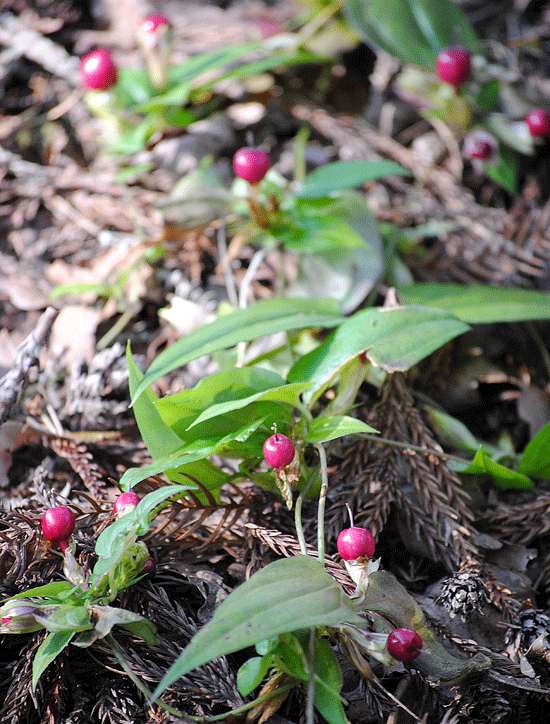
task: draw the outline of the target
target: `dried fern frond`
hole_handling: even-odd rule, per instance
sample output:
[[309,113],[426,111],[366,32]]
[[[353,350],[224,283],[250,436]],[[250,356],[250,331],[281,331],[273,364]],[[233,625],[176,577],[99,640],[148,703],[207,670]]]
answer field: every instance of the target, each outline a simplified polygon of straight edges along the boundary
[[389,375],[382,389],[381,398],[368,416],[368,422],[380,431],[381,436],[397,443],[400,449],[369,439],[356,443],[362,451],[345,452],[330,483],[333,496],[337,500],[330,508],[327,519],[332,536],[347,524],[346,504],[352,509],[355,521],[377,533],[382,529],[387,519],[391,504],[395,503],[398,514],[432,559],[443,563],[451,570],[468,557],[477,558],[477,550],[472,540],[472,514],[467,505],[468,496],[456,474],[449,470],[443,460],[442,450],[424,421],[406,388],[404,378],[400,372]]
[[508,505],[500,502],[496,508],[487,510],[480,518],[480,522],[488,533],[502,539],[519,544],[527,544],[550,531],[550,494],[542,493],[532,500],[522,502],[517,505]]

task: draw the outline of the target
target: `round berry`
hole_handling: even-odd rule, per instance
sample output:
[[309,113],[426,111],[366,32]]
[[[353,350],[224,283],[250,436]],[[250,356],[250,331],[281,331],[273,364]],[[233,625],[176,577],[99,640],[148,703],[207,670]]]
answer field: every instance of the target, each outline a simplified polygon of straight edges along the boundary
[[152,576],[155,574],[156,568],[156,564],[154,560],[151,556],[149,556],[146,561],[142,570],[142,573],[146,575]]
[[362,558],[372,558],[376,546],[374,538],[370,532],[366,529],[358,527],[351,527],[340,532],[337,539],[337,549],[342,559],[346,561]]
[[474,131],[465,138],[463,146],[463,156],[468,159],[475,158],[482,160],[491,160],[498,154],[498,144],[493,135],[483,131]]
[[139,498],[134,492],[128,492],[120,495],[116,500],[113,506],[113,511],[118,518],[130,512],[139,504]]
[[236,176],[245,180],[254,185],[260,182],[264,177],[271,166],[271,162],[268,154],[261,150],[249,147],[238,150],[234,156],[233,161],[233,168]]
[[275,433],[264,442],[263,449],[264,457],[267,463],[273,468],[280,469],[287,467],[291,463],[294,458],[295,453],[295,449],[293,444],[289,438],[279,433]]
[[470,54],[468,49],[463,45],[460,44],[442,49],[436,57],[436,71],[438,76],[441,80],[454,86],[457,88],[463,84],[470,74],[471,66]]
[[399,661],[408,662],[416,659],[421,652],[423,644],[421,636],[416,632],[406,628],[399,628],[390,633],[388,637],[386,646],[388,651],[393,658]]
[[532,109],[526,117],[526,122],[530,132],[533,137],[544,137],[550,135],[550,112],[542,108]]
[[60,542],[65,542],[69,539],[73,532],[75,527],[75,517],[72,511],[65,506],[59,506],[47,510],[43,515],[41,521],[41,527],[45,538],[52,543]]
[[80,78],[82,86],[87,89],[94,90],[108,90],[116,84],[118,75],[117,70],[110,53],[106,48],[99,48],[84,55],[80,64]]
[[149,16],[143,21],[141,25],[141,29],[143,33],[150,33],[154,34],[161,27],[166,26],[169,30],[172,26],[172,25],[166,16],[161,13],[157,13]]

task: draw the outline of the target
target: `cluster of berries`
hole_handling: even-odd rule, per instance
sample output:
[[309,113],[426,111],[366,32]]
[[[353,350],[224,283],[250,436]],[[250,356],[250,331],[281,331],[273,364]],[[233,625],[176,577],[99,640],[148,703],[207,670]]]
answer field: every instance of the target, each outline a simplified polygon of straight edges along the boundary
[[[41,521],[41,527],[44,538],[52,544],[58,544],[64,553],[67,549],[68,545],[75,528],[76,521],[74,513],[67,506],[57,506],[46,511],[43,515]],[[139,504],[139,497],[133,492],[120,494],[114,503],[113,507],[113,511],[117,519],[130,512]],[[155,570],[155,562],[150,555],[144,566],[143,573],[148,574],[153,574]]]
[[[436,72],[439,79],[453,86],[457,91],[466,81],[469,77],[471,72],[471,58],[469,50],[463,45],[459,44],[442,49],[436,57]],[[466,138],[463,150],[465,157],[471,159],[490,160],[498,154],[498,145],[495,138],[490,134],[481,130],[476,130]],[[525,122],[530,133],[535,138],[542,138],[550,136],[550,112],[542,108],[535,108],[529,112],[525,118]]]

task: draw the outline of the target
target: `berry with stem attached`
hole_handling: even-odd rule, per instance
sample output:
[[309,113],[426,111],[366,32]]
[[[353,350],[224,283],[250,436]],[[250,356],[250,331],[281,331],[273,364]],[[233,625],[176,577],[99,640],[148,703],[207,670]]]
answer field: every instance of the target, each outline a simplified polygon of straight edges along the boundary
[[550,135],[550,112],[541,108],[534,109],[527,115],[525,120],[532,136],[538,138],[546,137]]
[[337,539],[337,548],[341,558],[345,561],[356,560],[362,558],[372,558],[375,548],[375,540],[371,533],[366,529],[358,527],[350,527],[341,531]]
[[263,449],[264,458],[270,466],[278,470],[287,467],[294,460],[295,450],[294,445],[288,437],[282,434],[276,432],[264,442]]
[[467,79],[470,74],[471,66],[470,51],[463,45],[460,44],[443,48],[438,54],[436,60],[436,73],[441,80],[453,86],[458,89]]
[[423,644],[421,636],[415,631],[405,628],[399,628],[390,633],[388,637],[386,646],[388,651],[393,658],[399,661],[405,662],[409,662],[417,658],[421,652]]
[[47,510],[43,515],[41,521],[41,526],[44,537],[51,543],[59,543],[64,552],[67,547],[68,541],[74,530],[75,526],[75,517],[73,512],[66,506],[59,506]]
[[236,152],[233,159],[233,169],[236,176],[245,180],[254,185],[258,184],[265,176],[271,165],[270,158],[267,153],[259,149],[249,147],[245,147]]
[[494,159],[498,153],[498,143],[493,135],[482,130],[476,130],[465,137],[462,151],[465,158],[470,159],[476,158],[485,161]]
[[139,498],[134,492],[129,492],[119,495],[113,506],[113,511],[116,517],[119,518],[133,510],[139,504]]
[[117,83],[118,71],[109,51],[105,48],[99,48],[88,53],[82,57],[80,65],[80,80],[83,87],[89,90],[109,90]]
[[166,16],[160,13],[156,13],[149,16],[142,22],[137,32],[137,39],[142,51],[150,81],[154,88],[161,89],[165,86],[168,80],[168,73],[172,48],[172,25]]

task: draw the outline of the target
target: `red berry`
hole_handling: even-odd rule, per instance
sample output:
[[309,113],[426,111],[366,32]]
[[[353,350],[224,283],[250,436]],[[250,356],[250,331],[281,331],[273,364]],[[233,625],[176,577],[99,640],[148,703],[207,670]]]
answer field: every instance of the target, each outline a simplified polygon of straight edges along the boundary
[[483,160],[489,160],[495,157],[498,151],[498,145],[494,136],[484,131],[474,131],[465,138],[463,146],[463,154],[465,158],[477,158]]
[[275,433],[264,442],[263,449],[264,457],[267,463],[272,467],[278,469],[285,468],[291,463],[294,458],[295,453],[295,449],[293,444],[289,438],[279,433]]
[[110,52],[105,48],[99,48],[84,55],[80,64],[80,79],[83,87],[92,90],[107,90],[115,85],[117,81],[117,69],[112,59]]
[[342,559],[346,561],[353,560],[360,558],[370,558],[373,556],[376,544],[373,536],[367,529],[356,527],[351,527],[340,532],[337,539],[337,549]]
[[151,556],[149,556],[146,561],[142,570],[142,574],[153,576],[156,570],[156,564],[154,560]]
[[454,86],[457,88],[463,84],[470,74],[471,67],[470,54],[468,49],[463,45],[460,44],[442,49],[437,56],[436,61],[436,71],[438,76],[441,80]]
[[542,108],[532,109],[526,117],[526,122],[530,132],[533,137],[544,137],[550,135],[550,112]]
[[120,494],[116,500],[113,506],[113,510],[116,516],[119,517],[129,512],[138,505],[140,499],[136,494],[132,492]]
[[271,166],[271,162],[268,154],[259,149],[251,148],[242,148],[235,153],[233,160],[233,168],[236,176],[241,178],[247,181],[251,184],[257,184],[262,180]]
[[72,511],[68,508],[64,506],[60,506],[47,510],[43,515],[41,521],[41,527],[45,538],[52,543],[64,543],[69,539],[73,532],[75,527],[75,517]]
[[172,25],[166,16],[160,13],[149,15],[142,23],[141,28],[142,32],[147,33],[155,33],[160,26],[166,26],[171,29]]
[[414,660],[421,652],[423,644],[421,636],[416,632],[406,628],[399,628],[390,633],[388,637],[386,646],[388,651],[393,658],[399,661],[408,662]]

